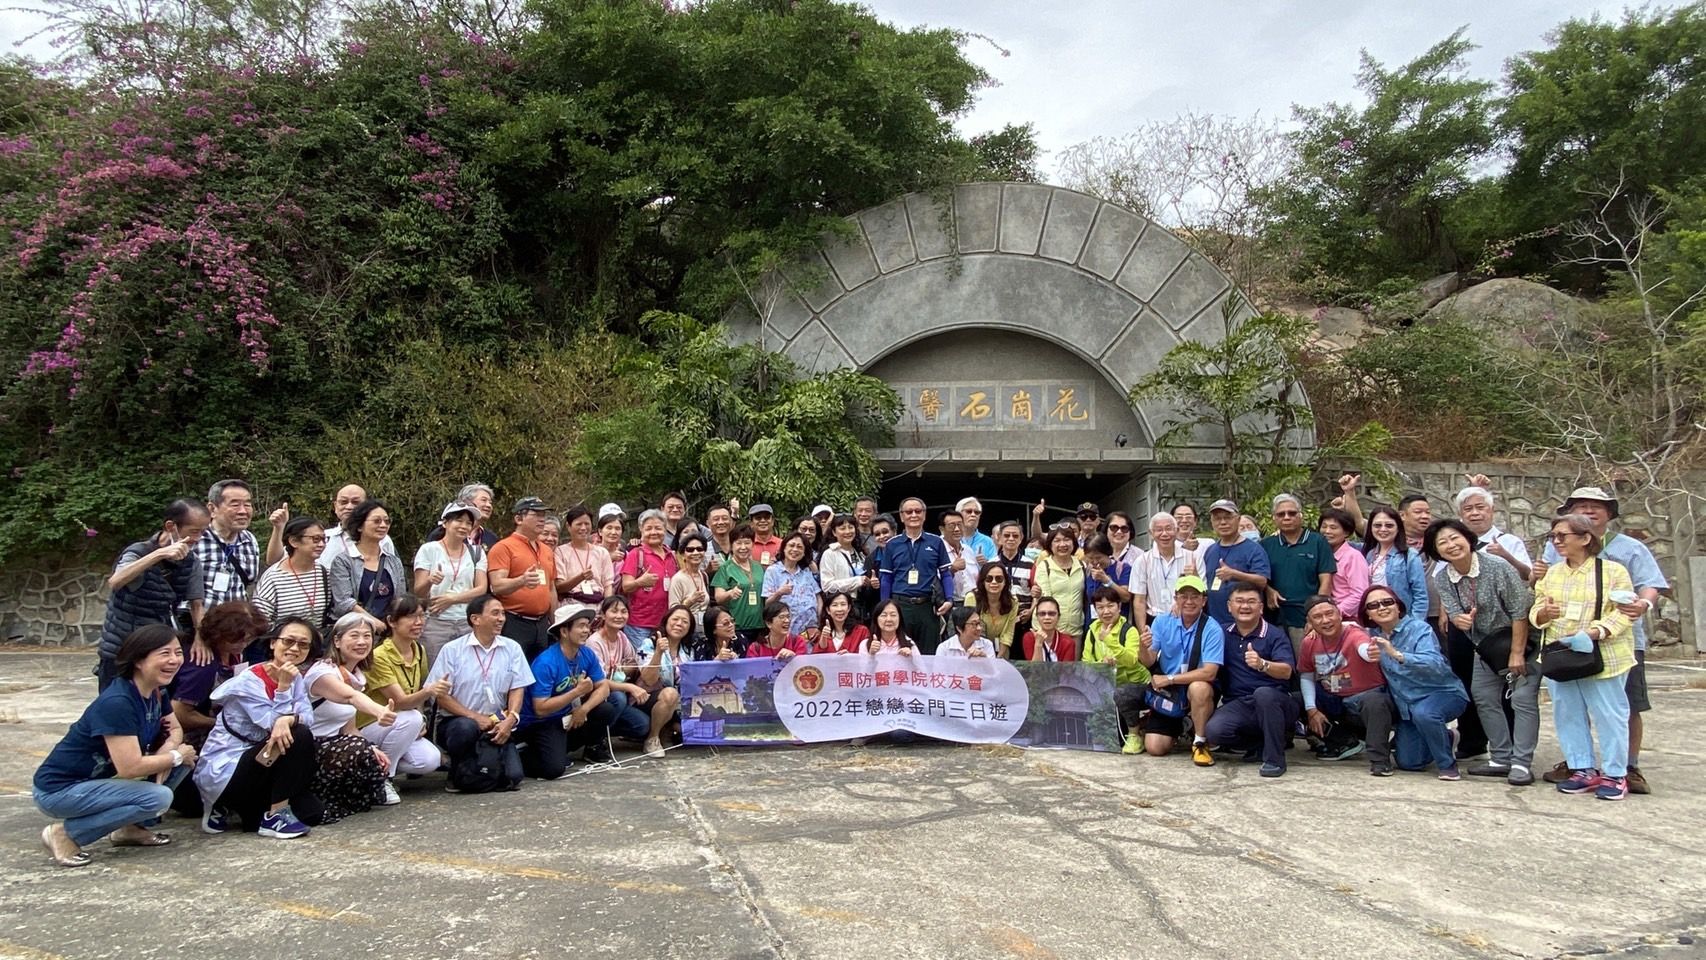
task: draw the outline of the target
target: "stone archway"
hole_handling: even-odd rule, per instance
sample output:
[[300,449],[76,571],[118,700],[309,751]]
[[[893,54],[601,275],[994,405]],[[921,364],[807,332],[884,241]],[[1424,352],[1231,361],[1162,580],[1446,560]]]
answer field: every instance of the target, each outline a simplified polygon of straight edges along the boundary
[[[782,352],[809,370],[888,368],[901,353],[933,352],[929,358],[912,357],[911,368],[929,367],[942,382],[889,379],[908,405],[893,449],[874,451],[883,462],[898,467],[942,460],[965,461],[965,469],[1034,472],[1100,471],[1138,478],[1153,474],[1154,441],[1178,412],[1161,403],[1129,404],[1128,392],[1171,348],[1187,339],[1213,343],[1225,336],[1223,305],[1236,289],[1230,278],[1168,230],[1136,213],[1074,190],[1039,184],[986,182],[957,185],[942,199],[914,193],[848,217],[852,233],[827,240],[781,278],[767,278],[771,306],[764,320],[739,307],[726,318],[732,338]],[[1066,390],[1096,386],[1108,423],[1130,424],[1116,429],[1083,429],[1071,410],[1058,420],[1002,417],[1034,383],[1053,401]],[[978,354],[984,342],[1011,353],[1014,334],[1037,339],[1073,359],[1038,377],[981,375]],[[1221,439],[1217,431],[1197,430],[1175,459],[1185,467],[1218,462]],[[1134,504],[1147,496],[1135,488],[1124,498]],[[990,417],[954,416],[979,412],[990,406]],[[952,343],[957,354],[933,353]],[[1234,320],[1251,315],[1244,306]]]

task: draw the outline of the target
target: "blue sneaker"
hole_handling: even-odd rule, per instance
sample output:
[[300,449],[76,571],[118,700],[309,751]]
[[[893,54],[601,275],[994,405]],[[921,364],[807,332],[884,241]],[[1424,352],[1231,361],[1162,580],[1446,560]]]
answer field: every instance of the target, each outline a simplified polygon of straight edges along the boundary
[[209,807],[204,812],[201,822],[201,828],[204,833],[212,835],[222,834],[227,828],[227,815],[224,810],[216,807]]
[[1283,776],[1286,772],[1287,768],[1284,764],[1263,763],[1259,770],[1260,777],[1269,778],[1277,778]]
[[291,839],[303,836],[309,833],[309,827],[296,818],[287,805],[276,812],[266,814],[262,819],[258,831],[259,836],[280,839]]
[[1601,776],[1598,787],[1595,791],[1595,795],[1599,800],[1619,801],[1627,798],[1629,791],[1626,777],[1605,777]]
[[1602,785],[1603,779],[1596,769],[1586,769],[1572,772],[1570,777],[1556,785],[1557,790],[1562,793],[1571,794],[1584,794],[1594,792]]

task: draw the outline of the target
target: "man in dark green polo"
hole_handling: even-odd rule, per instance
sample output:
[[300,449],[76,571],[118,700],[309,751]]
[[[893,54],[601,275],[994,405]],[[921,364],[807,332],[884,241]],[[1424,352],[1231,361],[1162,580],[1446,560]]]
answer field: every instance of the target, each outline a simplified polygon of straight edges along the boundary
[[1271,575],[1267,590],[1267,620],[1287,629],[1295,655],[1300,648],[1307,624],[1305,602],[1310,596],[1318,594],[1330,595],[1331,579],[1337,568],[1332,549],[1319,533],[1305,528],[1301,502],[1295,495],[1281,493],[1272,500],[1272,515],[1278,532],[1261,540],[1271,567]]

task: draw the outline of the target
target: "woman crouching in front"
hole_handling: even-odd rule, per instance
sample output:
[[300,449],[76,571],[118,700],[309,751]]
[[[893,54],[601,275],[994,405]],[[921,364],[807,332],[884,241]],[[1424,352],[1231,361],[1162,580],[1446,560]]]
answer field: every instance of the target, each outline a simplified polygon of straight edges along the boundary
[[244,829],[270,838],[289,839],[308,834],[308,824],[320,821],[321,805],[311,791],[316,769],[315,740],[307,722],[313,715],[302,665],[320,658],[320,637],[314,627],[300,618],[285,618],[257,641],[271,653],[267,661],[242,671],[218,687],[210,698],[220,706],[218,721],[210,732],[194,774],[204,804],[203,831],[215,834],[225,832],[229,815],[238,817]]
[[42,840],[55,863],[72,868],[90,863],[90,855],[81,848],[109,834],[114,845],[161,846],[171,839],[150,829],[171,803],[174,784],[197,758],[195,747],[182,743],[183,732],[172,716],[165,691],[184,661],[178,633],[169,626],[156,624],[139,628],[124,639],[113,662],[118,678],[103,689],[38,768],[33,781],[34,802],[47,816],[64,819],[43,829]]

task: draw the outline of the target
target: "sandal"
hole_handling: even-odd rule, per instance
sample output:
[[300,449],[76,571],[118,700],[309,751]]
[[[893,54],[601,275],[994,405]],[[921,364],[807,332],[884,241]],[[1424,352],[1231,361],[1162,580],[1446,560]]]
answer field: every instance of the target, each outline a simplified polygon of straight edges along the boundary
[[65,867],[79,867],[87,865],[92,861],[89,853],[79,848],[75,854],[68,856],[61,856],[57,851],[54,839],[54,835],[58,825],[49,825],[42,831],[41,840],[54,862]]
[[168,845],[172,839],[169,835],[157,832],[148,832],[144,835],[136,835],[124,836],[122,827],[120,831],[115,831],[109,838],[112,846],[125,846],[152,847]]

